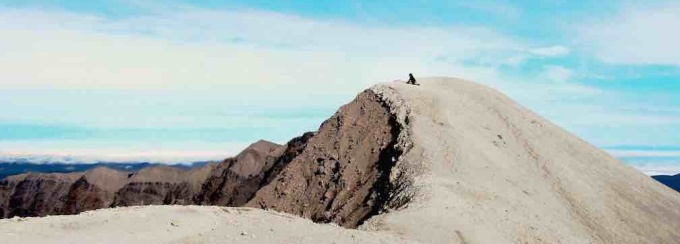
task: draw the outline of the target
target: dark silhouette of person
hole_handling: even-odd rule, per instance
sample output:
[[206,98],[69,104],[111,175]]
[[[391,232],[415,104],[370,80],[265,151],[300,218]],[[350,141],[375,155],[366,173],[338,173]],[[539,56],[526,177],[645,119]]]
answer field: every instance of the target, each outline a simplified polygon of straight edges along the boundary
[[416,80],[412,74],[413,73],[409,73],[409,81],[408,79],[407,84],[411,84],[416,85]]

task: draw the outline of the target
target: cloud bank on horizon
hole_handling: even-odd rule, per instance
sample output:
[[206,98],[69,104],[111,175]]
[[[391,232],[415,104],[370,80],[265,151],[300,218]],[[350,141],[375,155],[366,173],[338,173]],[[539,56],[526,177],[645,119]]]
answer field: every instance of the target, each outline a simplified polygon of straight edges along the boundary
[[[134,148],[145,148],[163,155],[196,155],[196,151],[233,152],[232,145],[243,145],[261,138],[282,142],[305,131],[313,130],[338,107],[370,84],[404,78],[406,74],[462,77],[495,87],[542,115],[600,147],[613,148],[623,145],[653,147],[680,146],[680,45],[680,33],[669,31],[667,27],[680,25],[680,4],[671,2],[600,1],[593,3],[552,2],[524,4],[501,1],[466,3],[403,1],[399,3],[368,2],[252,1],[160,1],[142,4],[131,1],[11,1],[0,2],[0,103],[4,104],[0,118],[0,154],[46,154],[58,151],[71,155],[95,152],[115,155]],[[95,150],[84,144],[97,145]]]

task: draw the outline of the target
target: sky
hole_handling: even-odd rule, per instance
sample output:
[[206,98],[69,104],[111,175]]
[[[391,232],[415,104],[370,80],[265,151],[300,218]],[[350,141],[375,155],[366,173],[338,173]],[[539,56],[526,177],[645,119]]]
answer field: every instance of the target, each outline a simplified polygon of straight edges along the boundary
[[680,172],[680,44],[680,32],[672,30],[680,24],[680,2],[648,1],[477,1],[473,3],[442,1],[150,1],[3,0],[0,7],[0,157],[61,157],[94,160],[142,160],[170,162],[225,158],[260,138],[282,143],[295,136],[318,128],[319,124],[360,91],[376,83],[404,79],[409,72],[419,76],[450,76],[472,80],[495,88],[571,132],[644,170],[665,173]]

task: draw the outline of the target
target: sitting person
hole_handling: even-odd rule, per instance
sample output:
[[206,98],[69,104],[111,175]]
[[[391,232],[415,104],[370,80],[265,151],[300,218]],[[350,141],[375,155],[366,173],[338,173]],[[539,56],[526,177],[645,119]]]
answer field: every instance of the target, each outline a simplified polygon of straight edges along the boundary
[[408,79],[407,84],[410,84],[417,85],[416,82],[416,80],[412,74],[413,73],[409,73],[409,81]]

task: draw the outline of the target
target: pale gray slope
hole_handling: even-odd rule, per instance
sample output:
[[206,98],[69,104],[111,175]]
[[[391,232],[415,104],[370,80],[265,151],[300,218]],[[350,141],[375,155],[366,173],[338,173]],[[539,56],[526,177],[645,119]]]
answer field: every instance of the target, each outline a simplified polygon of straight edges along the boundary
[[371,88],[390,102],[394,111],[399,114],[405,124],[412,148],[400,161],[398,167],[411,172],[418,195],[407,209],[374,217],[363,229],[392,233],[425,242],[440,243],[680,243],[680,195],[643,174],[537,115],[493,89],[471,82],[448,78],[429,78],[420,80],[420,87],[398,83],[382,84]]
[[313,223],[309,220],[290,215],[249,208],[233,208],[210,206],[167,206],[144,206],[104,209],[86,212],[77,215],[61,216],[50,216],[38,218],[10,219],[0,220],[0,242],[17,244],[30,243],[81,243],[85,244],[94,243],[106,244],[133,243],[147,244],[164,243],[202,244],[207,243],[320,243],[407,243],[403,239],[386,234],[346,229],[334,225]]

